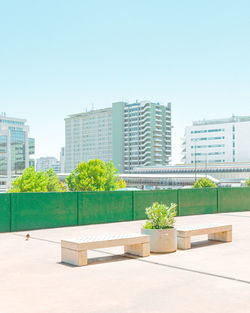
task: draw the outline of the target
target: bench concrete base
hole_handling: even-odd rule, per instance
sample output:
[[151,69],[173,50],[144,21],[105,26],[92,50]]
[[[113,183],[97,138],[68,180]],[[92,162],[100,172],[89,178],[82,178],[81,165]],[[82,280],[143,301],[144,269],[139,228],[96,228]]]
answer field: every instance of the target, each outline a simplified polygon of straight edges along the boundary
[[225,232],[220,232],[212,234],[209,234],[208,236],[208,240],[212,240],[226,242],[231,242],[232,240],[232,231],[223,231]]
[[150,243],[144,243],[142,244],[125,245],[124,248],[124,253],[138,256],[143,257],[149,256],[150,254]]
[[207,234],[208,236],[208,240],[213,240],[217,241],[230,242],[232,241],[232,225],[212,224],[209,224],[205,225],[197,225],[186,227],[181,227],[177,228],[177,243],[178,249],[186,250],[191,248],[191,237],[194,236]]
[[62,262],[70,264],[77,266],[82,266],[87,265],[88,261],[87,254],[87,250],[92,249],[104,248],[108,247],[117,246],[124,246],[124,252],[128,254],[137,255],[135,256],[145,257],[150,255],[150,247],[149,236],[137,234],[127,234],[123,235],[112,235],[97,237],[87,237],[78,239],[62,240],[61,243],[61,258]]
[[177,245],[178,249],[184,249],[182,250],[190,249],[191,247],[191,238],[189,237],[184,238],[182,237],[177,237]]
[[87,250],[78,251],[65,248],[62,248],[61,251],[61,259],[63,263],[66,263],[77,266],[82,266],[87,265]]

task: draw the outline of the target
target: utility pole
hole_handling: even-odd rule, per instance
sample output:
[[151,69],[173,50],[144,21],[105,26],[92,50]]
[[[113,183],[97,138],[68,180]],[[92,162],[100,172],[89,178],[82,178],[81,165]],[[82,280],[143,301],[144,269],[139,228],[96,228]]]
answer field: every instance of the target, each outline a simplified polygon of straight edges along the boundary
[[195,181],[196,183],[197,176],[196,165],[197,167],[196,162],[196,138],[195,140]]
[[208,163],[207,158],[207,152],[206,150],[205,161],[205,175],[207,178],[207,161]]

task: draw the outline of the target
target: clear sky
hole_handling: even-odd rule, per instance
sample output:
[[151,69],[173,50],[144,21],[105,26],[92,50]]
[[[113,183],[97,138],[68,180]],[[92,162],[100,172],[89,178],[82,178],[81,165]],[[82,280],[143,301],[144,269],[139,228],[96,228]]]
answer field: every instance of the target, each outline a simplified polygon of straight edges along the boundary
[[163,103],[172,102],[173,130],[173,162],[180,161],[180,146],[185,126],[198,119],[207,118],[227,117],[233,115],[250,115],[250,0],[184,0],[180,1],[166,0],[89,0],[36,0],[0,1],[0,112],[6,112],[8,116],[26,118],[31,129],[31,134],[36,140],[36,157],[53,155],[59,157],[60,147],[64,145],[64,119],[68,114],[78,113],[87,109],[108,107],[113,102],[121,100],[132,102],[136,100],[149,100]]

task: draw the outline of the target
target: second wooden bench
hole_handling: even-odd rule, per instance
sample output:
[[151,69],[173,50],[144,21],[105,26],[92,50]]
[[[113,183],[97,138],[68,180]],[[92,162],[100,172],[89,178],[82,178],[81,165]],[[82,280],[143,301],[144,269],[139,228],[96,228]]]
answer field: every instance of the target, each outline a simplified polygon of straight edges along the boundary
[[213,240],[227,242],[231,242],[232,240],[232,225],[218,224],[212,223],[214,224],[207,224],[188,226],[181,227],[177,227],[177,245],[178,249],[190,249],[191,247],[191,237],[194,236],[208,234],[208,240]]

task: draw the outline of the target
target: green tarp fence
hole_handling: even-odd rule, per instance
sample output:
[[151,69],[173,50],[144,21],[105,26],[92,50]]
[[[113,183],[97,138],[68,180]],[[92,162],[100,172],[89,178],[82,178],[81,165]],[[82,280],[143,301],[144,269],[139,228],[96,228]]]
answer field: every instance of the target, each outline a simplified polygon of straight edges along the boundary
[[117,222],[145,219],[145,208],[149,206],[155,201],[166,204],[177,203],[178,207],[177,216],[205,214],[210,214],[220,212],[227,212],[250,211],[250,188],[246,187],[240,188],[214,188],[142,191],[123,191],[101,192],[78,192],[48,193],[22,193],[0,194],[0,232],[18,231],[47,228]]

